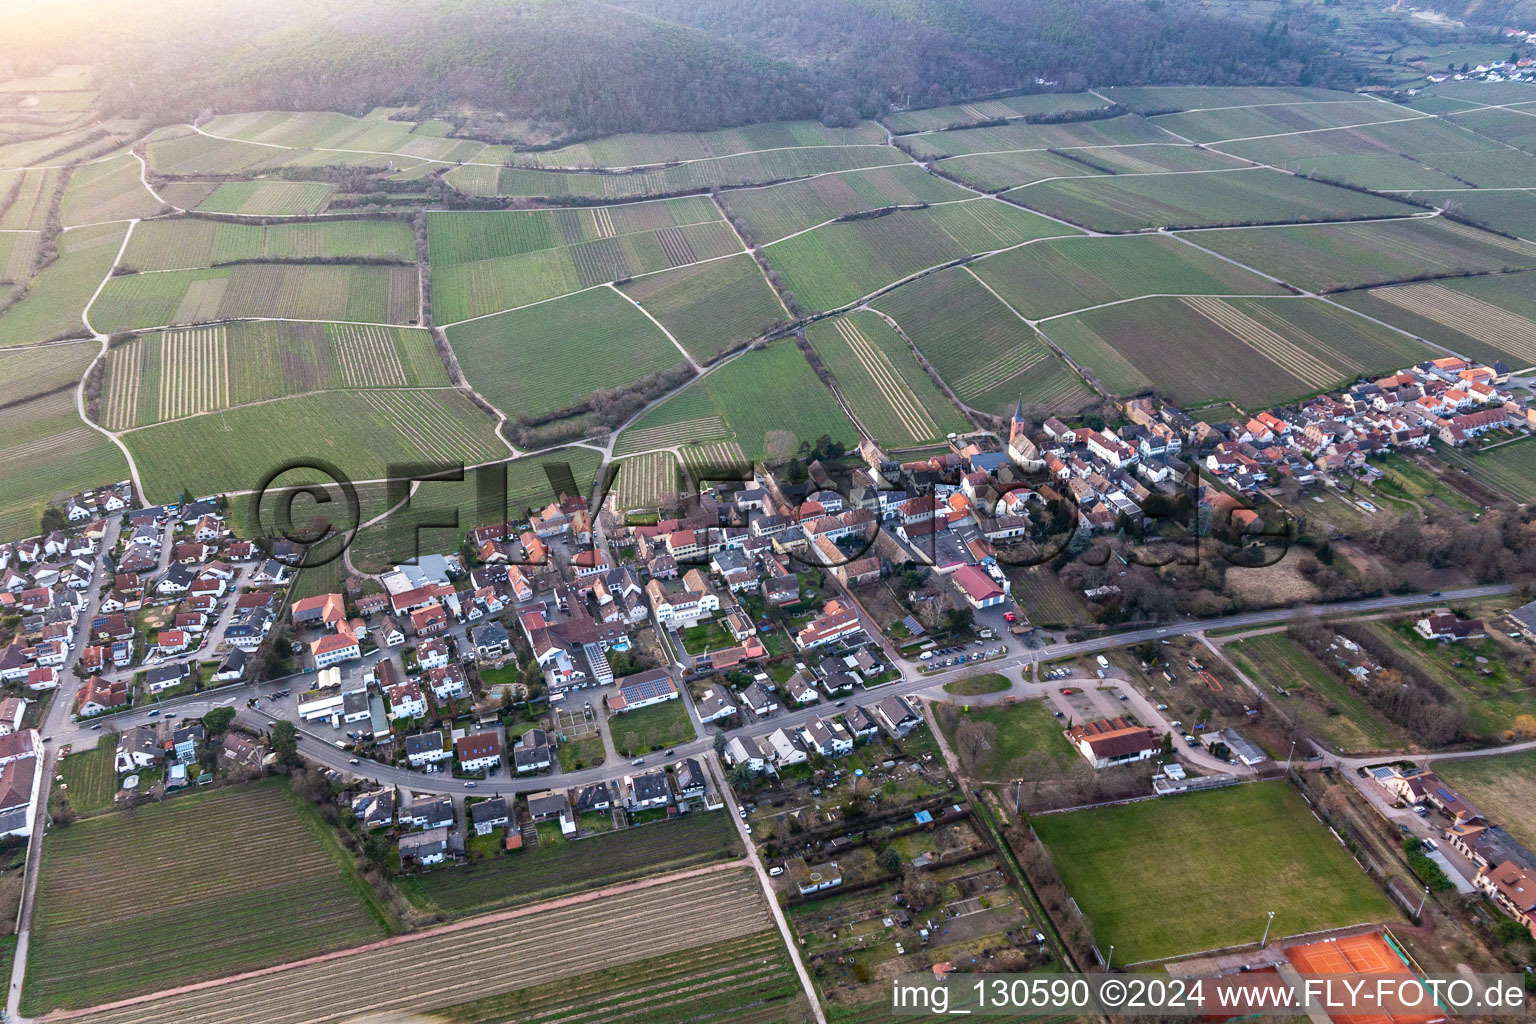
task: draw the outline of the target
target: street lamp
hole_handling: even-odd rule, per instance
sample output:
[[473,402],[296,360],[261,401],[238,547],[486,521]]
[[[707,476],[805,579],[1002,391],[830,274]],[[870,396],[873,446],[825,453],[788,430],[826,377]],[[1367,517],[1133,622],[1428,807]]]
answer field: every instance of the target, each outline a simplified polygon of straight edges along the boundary
[[1415,915],[1416,918],[1422,918],[1422,913],[1429,894],[1430,894],[1430,889],[1426,884],[1419,908]]
[[1288,769],[1294,769],[1293,760],[1294,762],[1294,752],[1297,740],[1293,739],[1287,761],[1287,765]]
[[1261,943],[1261,948],[1267,944],[1267,935],[1275,915],[1275,911],[1268,911],[1268,918]]
[[1112,943],[1109,947],[1109,951],[1105,966],[1105,972],[1108,973],[1111,965],[1115,947]]

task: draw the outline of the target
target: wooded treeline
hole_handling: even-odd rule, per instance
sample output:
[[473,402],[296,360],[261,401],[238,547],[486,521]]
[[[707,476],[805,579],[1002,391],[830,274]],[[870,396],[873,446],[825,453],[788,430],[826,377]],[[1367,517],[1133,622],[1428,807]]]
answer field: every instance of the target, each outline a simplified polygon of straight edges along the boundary
[[[367,0],[331,10],[297,0],[147,0],[126,10],[99,0],[65,0],[16,15],[0,43],[0,65],[27,74],[64,62],[97,65],[108,111],[172,122],[204,113],[266,108],[364,111],[376,106],[409,106],[451,115],[473,109],[498,112],[507,137],[535,141],[627,131],[694,130],[798,117],[845,123],[902,105],[926,106],[1033,88],[1043,78],[1065,89],[1130,83],[1265,84],[1315,81],[1327,46],[1320,35],[1209,13],[1189,0],[945,0],[918,5],[864,0],[450,0]],[[495,129],[477,116],[475,130]]]

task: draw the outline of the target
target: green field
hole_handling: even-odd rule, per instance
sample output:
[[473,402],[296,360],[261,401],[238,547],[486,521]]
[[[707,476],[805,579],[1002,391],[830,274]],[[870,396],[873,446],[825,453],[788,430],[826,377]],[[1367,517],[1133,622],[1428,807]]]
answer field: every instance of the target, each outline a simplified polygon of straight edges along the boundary
[[391,464],[475,464],[508,456],[507,447],[496,439],[493,420],[455,389],[404,391],[345,391],[306,395],[226,410],[127,431],[121,437],[131,450],[152,500],[171,500],[184,489],[200,494],[255,488],[270,473],[292,460],[319,457],[336,465],[354,481],[383,479]]
[[[1032,150],[978,154],[948,158],[934,165],[937,173],[983,191],[994,193],[1048,179],[1064,177],[1075,178],[1103,173],[1095,161],[1095,166],[1068,156],[1064,151]],[[1108,150],[1093,150],[1092,153],[1104,153]]]
[[23,1001],[30,1016],[296,959],[381,936],[383,920],[345,854],[314,809],[287,791],[285,781],[180,797],[172,802],[85,820],[51,834],[45,844]]
[[1254,104],[1274,104],[1356,99],[1355,94],[1318,88],[1278,86],[1268,87],[1233,86],[1131,86],[1127,87],[1111,87],[1101,91],[1110,99],[1136,112],[1151,113]]
[[959,727],[967,722],[987,724],[995,728],[991,743],[968,769],[978,778],[995,781],[1008,781],[1020,777],[1022,760],[1031,751],[1042,751],[1057,769],[1068,767],[1077,755],[1063,734],[1064,724],[1055,718],[1049,705],[1043,700],[1035,699],[1009,704],[977,706],[951,705],[953,716],[941,709],[937,715],[952,749],[956,749]]
[[1091,395],[1081,378],[1049,350],[1034,331],[965,269],[949,269],[912,282],[876,299],[875,307],[893,318],[960,399],[972,408],[1001,415],[1019,401],[1055,411],[1073,411]]
[[1295,719],[1335,751],[1365,751],[1394,749],[1403,743],[1391,726],[1381,720],[1359,695],[1338,680],[1306,650],[1280,631],[1227,642],[1221,649],[1260,686],[1272,693],[1277,686],[1289,692],[1289,697],[1276,698],[1285,714]]
[[1252,783],[1114,807],[1033,817],[1031,825],[1053,854],[1061,879],[1092,923],[1100,949],[1115,944],[1117,961],[1124,965],[1260,940],[1269,912],[1274,911],[1271,939],[1359,923],[1398,920],[1394,907],[1285,782]]
[[73,753],[58,761],[58,772],[64,778],[61,784],[71,807],[79,814],[88,814],[112,807],[118,787],[115,769],[115,743],[100,741],[92,750]]
[[430,241],[433,263],[433,299],[435,316],[446,324],[522,306],[586,288],[726,256],[742,249],[739,239],[710,201],[696,198],[667,203],[650,203],[624,207],[532,212],[433,214]]
[[749,244],[762,245],[848,214],[894,206],[924,205],[967,199],[972,194],[914,165],[847,172],[769,186],[726,191],[720,199],[725,208],[744,223],[743,230]]
[[685,703],[678,699],[643,708],[612,717],[609,726],[616,749],[625,757],[639,756],[654,750],[661,750],[694,739],[695,731]]
[[1434,768],[1437,774],[1468,798],[1477,807],[1490,817],[1491,823],[1502,826],[1528,848],[1536,848],[1536,820],[1529,812],[1536,803],[1536,750],[1497,756],[1436,761]]
[[414,324],[418,314],[418,282],[415,267],[323,265],[244,264],[231,267],[123,275],[111,278],[91,308],[92,324],[103,333],[249,317],[401,324]]
[[22,230],[38,231],[45,227],[49,208],[62,179],[62,171],[57,168],[34,168],[26,170],[0,171],[0,195],[9,196],[14,188],[15,194],[9,206],[0,211],[0,229],[17,231]]
[[1439,218],[1302,226],[1192,232],[1180,237],[1311,291],[1328,292],[1433,276],[1452,276],[1536,267],[1536,245],[1522,243]]
[[447,387],[447,373],[427,331],[346,323],[327,324],[262,321],[139,335],[109,350],[98,417],[111,430],[122,430],[204,412],[314,391],[352,388]]
[[1008,199],[1047,215],[1099,231],[1124,233],[1162,227],[1170,228],[1340,220],[1400,216],[1414,212],[1415,208],[1387,198],[1371,196],[1259,167],[1207,174],[1156,174],[1120,175],[1045,182],[1007,192]]
[[77,385],[86,369],[96,356],[98,349],[96,343],[87,341],[5,350],[0,348],[0,407],[27,399],[45,395]]
[[162,205],[149,192],[140,181],[140,163],[130,155],[125,154],[117,158],[83,166],[75,170],[65,191],[59,213],[61,223],[67,226],[153,216],[160,212]]
[[1156,294],[1285,295],[1280,286],[1171,238],[1156,235],[1115,238],[1077,238],[1040,242],[978,261],[969,268],[1025,317],[1038,319],[1117,300]]
[[[826,435],[851,447],[857,445],[858,433],[796,347],[790,342],[780,342],[736,357],[646,413],[620,436],[616,454],[673,444],[735,439],[749,460],[792,456],[800,445]],[[782,410],[793,408],[796,415],[786,420]]]
[[[269,216],[274,215],[302,216],[315,214],[324,210],[337,186],[328,183],[292,181],[233,181],[220,184],[195,206],[198,211],[206,212]],[[240,151],[249,152],[252,147],[241,147]]]
[[87,336],[89,332],[82,321],[82,314],[93,293],[110,271],[126,230],[123,225],[111,224],[73,230],[60,235],[58,259],[37,274],[26,294],[14,305],[0,314],[0,347],[37,343],[58,338]]
[[1034,566],[1009,575],[1013,582],[1013,597],[1024,610],[1029,621],[1040,627],[1061,629],[1084,624],[1090,620],[1079,593],[1069,588],[1056,573],[1043,566]]
[[612,288],[599,288],[451,327],[445,332],[471,385],[512,419],[537,415],[585,402],[595,389],[626,387],[646,375],[675,365],[682,356],[658,327]]
[[367,258],[415,261],[415,241],[410,225],[400,220],[338,220],[262,225],[195,218],[152,221],[138,225],[123,258],[123,264],[135,270],[176,270],[209,267],[233,261]]
[[865,430],[883,444],[899,448],[940,440],[950,433],[964,432],[970,426],[917,362],[906,341],[877,314],[865,311],[817,322],[805,333]]
[[526,849],[517,854],[486,859],[458,869],[430,871],[400,880],[397,886],[415,904],[457,917],[541,901],[588,889],[739,856],[741,849],[733,823],[724,813],[692,813],[677,819],[611,832],[574,842],[563,842]]
[[6,483],[0,490],[0,538],[18,538],[36,535],[44,506],[85,488],[114,483],[128,478],[128,468],[120,450],[101,434],[84,425],[77,416],[73,388],[26,400],[0,410],[0,479]]
[[787,313],[751,255],[745,253],[688,267],[681,267],[629,281],[619,289],[647,309],[697,361],[708,362],[717,355],[763,334],[772,325],[784,320]]
[[1429,192],[1415,193],[1412,198],[1443,205],[1450,202],[1458,215],[1482,225],[1517,236],[1528,241],[1536,241],[1536,192],[1476,192],[1460,191],[1443,193]]
[[973,254],[1010,248],[1032,239],[1073,234],[1072,230],[992,199],[981,199],[827,225],[762,248],[771,265],[783,276],[786,288],[807,311],[838,308],[919,272]]
[[1050,320],[1041,329],[1109,391],[1125,395],[1156,384],[1181,405],[1198,405],[1220,400],[1258,409],[1337,386],[1360,375],[1387,372],[1429,357],[1429,350],[1406,337],[1318,300],[1299,298],[1268,299],[1154,298]]
[[1505,360],[1513,369],[1536,365],[1536,273],[1530,272],[1401,285],[1355,292],[1339,297],[1344,304],[1462,354],[1487,362]]

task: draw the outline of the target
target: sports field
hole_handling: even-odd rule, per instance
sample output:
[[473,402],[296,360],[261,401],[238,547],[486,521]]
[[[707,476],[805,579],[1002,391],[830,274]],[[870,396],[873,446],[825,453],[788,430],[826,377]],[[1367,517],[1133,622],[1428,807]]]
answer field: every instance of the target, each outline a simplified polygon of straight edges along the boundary
[[969,429],[966,421],[917,362],[905,340],[879,315],[863,311],[813,324],[806,333],[825,366],[832,372],[842,393],[862,425],[881,443],[899,448],[941,439],[948,434]]
[[382,913],[315,809],[288,792],[282,779],[260,784],[180,797],[172,802],[85,820],[51,834],[45,844],[23,1005],[30,1016],[61,1007],[85,1006],[122,996],[280,962],[377,938],[384,933]]
[[1271,938],[1361,923],[1397,920],[1399,916],[1387,898],[1284,781],[1271,781],[1175,796],[1134,804],[1034,817],[1030,824],[1052,852],[1065,886],[1091,920],[1100,949],[1115,944],[1117,962],[1126,965],[1260,940],[1270,910],[1275,912]]
[[612,288],[599,288],[451,327],[445,332],[470,384],[512,419],[533,416],[585,402],[597,388],[624,388],[644,376],[677,364],[683,356],[660,329],[629,301]]
[[875,307],[890,316],[962,401],[972,408],[1000,416],[1022,399],[1026,405],[1070,413],[1082,405],[1092,393],[1082,379],[1047,347],[1035,331],[984,286],[967,268],[956,268],[923,277],[876,299]]

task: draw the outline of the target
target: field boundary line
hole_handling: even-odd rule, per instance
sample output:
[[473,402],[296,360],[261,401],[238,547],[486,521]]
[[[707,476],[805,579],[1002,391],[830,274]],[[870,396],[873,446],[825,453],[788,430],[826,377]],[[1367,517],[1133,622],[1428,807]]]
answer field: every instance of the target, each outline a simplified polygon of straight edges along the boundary
[[673,334],[640,303],[632,297],[627,295],[612,282],[608,282],[607,287],[632,305],[657,327],[683,356],[686,361],[697,371],[702,368],[692,355],[677,340]]
[[49,1013],[47,1019],[62,1020],[144,1004],[151,1001],[216,988],[243,981],[280,974],[297,968],[344,959],[352,956],[529,916],[552,909],[579,905],[720,872],[753,867],[747,858],[732,860],[593,890],[491,914],[478,916],[416,932],[393,936],[362,945],[316,955],[298,960],[161,990],[98,1005]]
[[1052,352],[1061,359],[1086,383],[1095,391],[1102,395],[1109,394],[1081,365],[1057,345],[1048,335],[1021,313],[986,282],[973,272],[968,265],[961,265],[964,270],[1017,318],[1031,328]]

